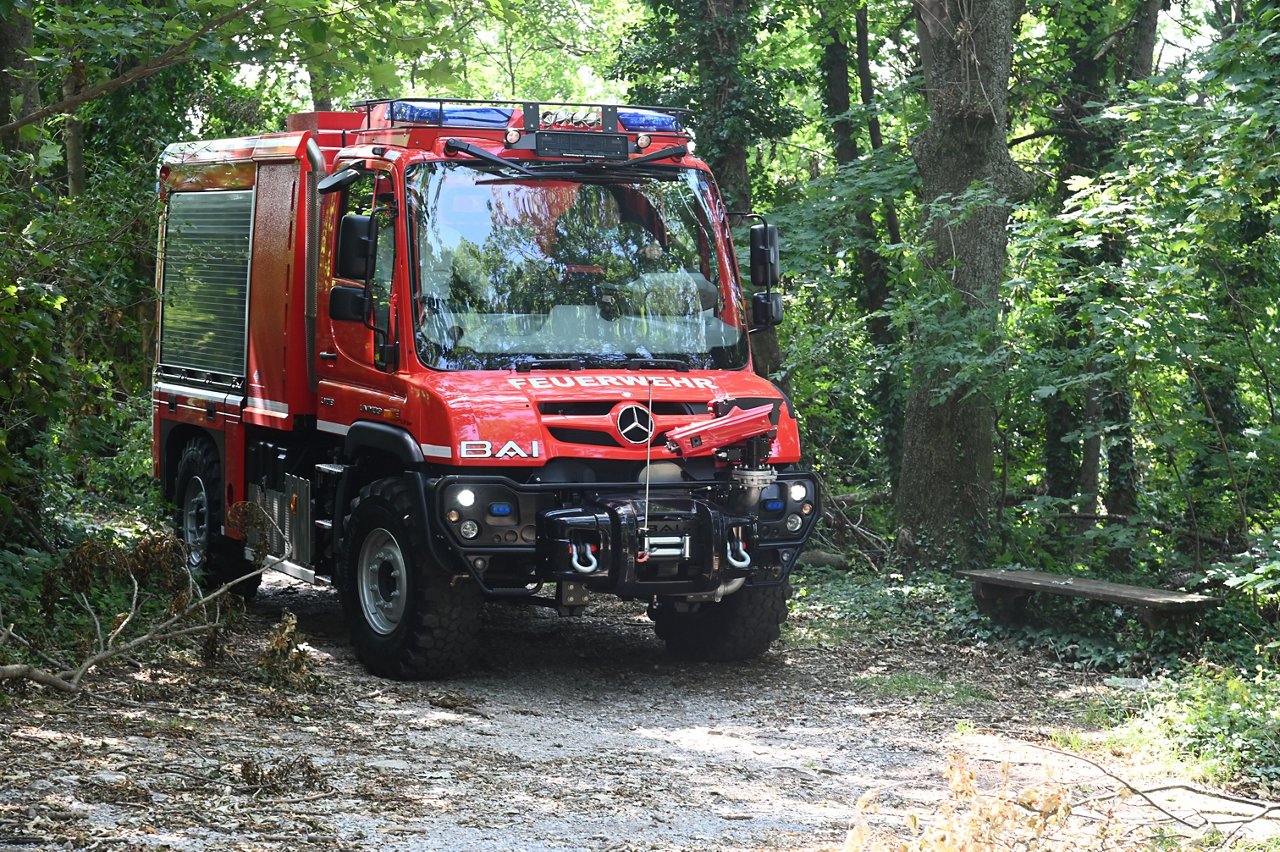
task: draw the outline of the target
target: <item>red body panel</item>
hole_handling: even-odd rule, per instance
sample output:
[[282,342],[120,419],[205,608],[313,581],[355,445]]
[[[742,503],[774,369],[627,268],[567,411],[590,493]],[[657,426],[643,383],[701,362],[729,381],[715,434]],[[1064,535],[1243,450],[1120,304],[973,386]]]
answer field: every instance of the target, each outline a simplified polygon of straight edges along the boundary
[[[169,148],[158,175],[165,193],[252,188],[255,192],[246,335],[246,371],[244,396],[231,394],[213,404],[220,414],[211,419],[202,415],[209,398],[182,394],[181,382],[160,381],[153,390],[156,441],[152,460],[159,474],[164,452],[158,443],[162,421],[194,424],[209,432],[224,432],[224,474],[228,506],[244,496],[244,424],[291,430],[298,416],[314,414],[317,400],[307,381],[304,305],[306,265],[305,254],[306,203],[302,187],[311,168],[306,152],[311,133],[299,132],[241,139],[191,143]],[[199,417],[180,402],[184,398],[200,404]],[[170,410],[169,399],[178,396],[177,410]]]
[[315,402],[307,381],[304,314],[301,303],[305,284],[305,247],[302,236],[305,225],[305,208],[299,216],[298,201],[302,173],[298,161],[263,163],[258,166],[248,318],[247,397],[244,419],[246,423],[285,429],[291,428],[296,416],[315,412]]

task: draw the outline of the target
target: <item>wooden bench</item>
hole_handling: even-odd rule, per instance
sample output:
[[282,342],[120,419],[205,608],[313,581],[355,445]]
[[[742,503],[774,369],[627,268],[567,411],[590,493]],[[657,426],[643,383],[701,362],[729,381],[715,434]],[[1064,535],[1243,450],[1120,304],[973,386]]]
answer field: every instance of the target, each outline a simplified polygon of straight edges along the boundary
[[980,612],[997,622],[1016,623],[1023,619],[1027,599],[1035,592],[1086,598],[1140,608],[1144,622],[1150,627],[1157,628],[1167,616],[1193,613],[1221,603],[1220,599],[1204,595],[1131,585],[1080,577],[1050,574],[1044,572],[997,569],[959,571],[959,575],[971,579],[974,598]]

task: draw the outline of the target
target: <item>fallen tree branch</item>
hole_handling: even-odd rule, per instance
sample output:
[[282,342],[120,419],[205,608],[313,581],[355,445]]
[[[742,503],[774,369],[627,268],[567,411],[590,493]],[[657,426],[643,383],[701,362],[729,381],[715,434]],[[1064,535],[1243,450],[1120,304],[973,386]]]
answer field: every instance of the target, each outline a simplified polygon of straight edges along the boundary
[[77,691],[77,687],[59,676],[29,664],[0,665],[0,680],[21,679],[29,680],[65,693],[73,693]]
[[[1145,789],[1139,788],[1092,759],[1044,745],[1029,743],[1033,748],[1084,762],[1121,785],[1124,791],[1139,798],[1171,820],[1198,831],[1207,828],[1240,823],[1224,839],[1224,844],[1228,842],[1247,826],[1275,812],[1280,812],[1280,804],[1267,802],[1206,789],[1191,784],[1173,783]],[[1242,820],[1211,820],[1199,810],[1194,810],[1201,823],[1197,825],[1172,813],[1151,798],[1153,794],[1174,790],[1184,791],[1210,799],[1258,808],[1259,812]],[[1078,805],[1107,800],[1118,796],[1118,792],[1102,796],[1091,797],[1074,804]]]
[[[77,692],[85,675],[95,667],[107,661],[127,654],[145,645],[209,633],[220,625],[217,617],[196,625],[178,626],[198,611],[205,610],[242,581],[261,574],[290,557],[292,548],[286,545],[284,556],[265,559],[253,570],[232,579],[205,595],[194,594],[190,603],[146,632],[121,644],[114,644],[125,624],[136,614],[138,605],[138,588],[136,578],[130,573],[134,586],[132,609],[109,635],[104,636],[100,620],[83,593],[78,594],[78,602],[86,608],[94,623],[98,650],[75,666],[64,665],[56,672],[28,664],[0,665],[0,680],[25,679],[70,694]],[[34,651],[31,645],[14,631],[14,626],[4,627],[0,621],[0,645],[12,638]],[[260,507],[252,506],[278,533],[280,527]],[[45,655],[39,654],[47,662],[57,662]],[[195,589],[195,579],[189,576],[189,581]]]

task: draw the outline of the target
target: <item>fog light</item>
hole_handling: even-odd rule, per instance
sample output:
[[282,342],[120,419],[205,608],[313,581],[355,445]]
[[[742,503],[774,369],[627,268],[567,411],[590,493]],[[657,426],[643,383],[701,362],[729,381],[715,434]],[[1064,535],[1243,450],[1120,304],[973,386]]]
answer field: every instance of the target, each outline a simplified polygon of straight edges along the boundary
[[786,517],[785,524],[786,530],[793,533],[800,530],[803,524],[803,520],[801,516],[797,514],[791,514]]
[[[464,539],[473,539],[479,534],[480,528],[478,523],[473,520],[468,520],[461,523],[459,527],[459,532]],[[796,518],[799,523],[799,516],[791,516]],[[799,525],[797,522],[797,530]]]
[[514,129],[510,129],[506,131],[505,138],[505,142],[507,146],[513,146],[519,142],[521,135],[519,131]]
[[474,492],[469,489],[463,489],[456,494],[456,501],[461,507],[466,508],[473,506],[476,498]]
[[804,500],[807,495],[807,489],[804,483],[792,483],[789,489],[789,496],[792,501],[797,502]]

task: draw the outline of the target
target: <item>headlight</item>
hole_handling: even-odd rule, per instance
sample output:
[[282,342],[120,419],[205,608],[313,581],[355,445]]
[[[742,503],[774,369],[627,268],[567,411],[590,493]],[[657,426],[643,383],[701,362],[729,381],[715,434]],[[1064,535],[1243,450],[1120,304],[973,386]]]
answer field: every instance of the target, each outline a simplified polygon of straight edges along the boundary
[[474,505],[476,498],[475,493],[469,489],[463,489],[457,493],[456,498],[457,503],[464,508],[468,508]]
[[793,533],[799,531],[803,524],[803,520],[801,516],[797,514],[791,514],[786,517],[785,526],[788,531]]
[[459,527],[459,532],[464,539],[474,539],[479,533],[480,529],[478,523],[473,520],[466,520],[461,523]]
[[805,499],[807,495],[807,488],[805,483],[797,482],[790,485],[789,490],[790,499],[794,502],[799,502]]

